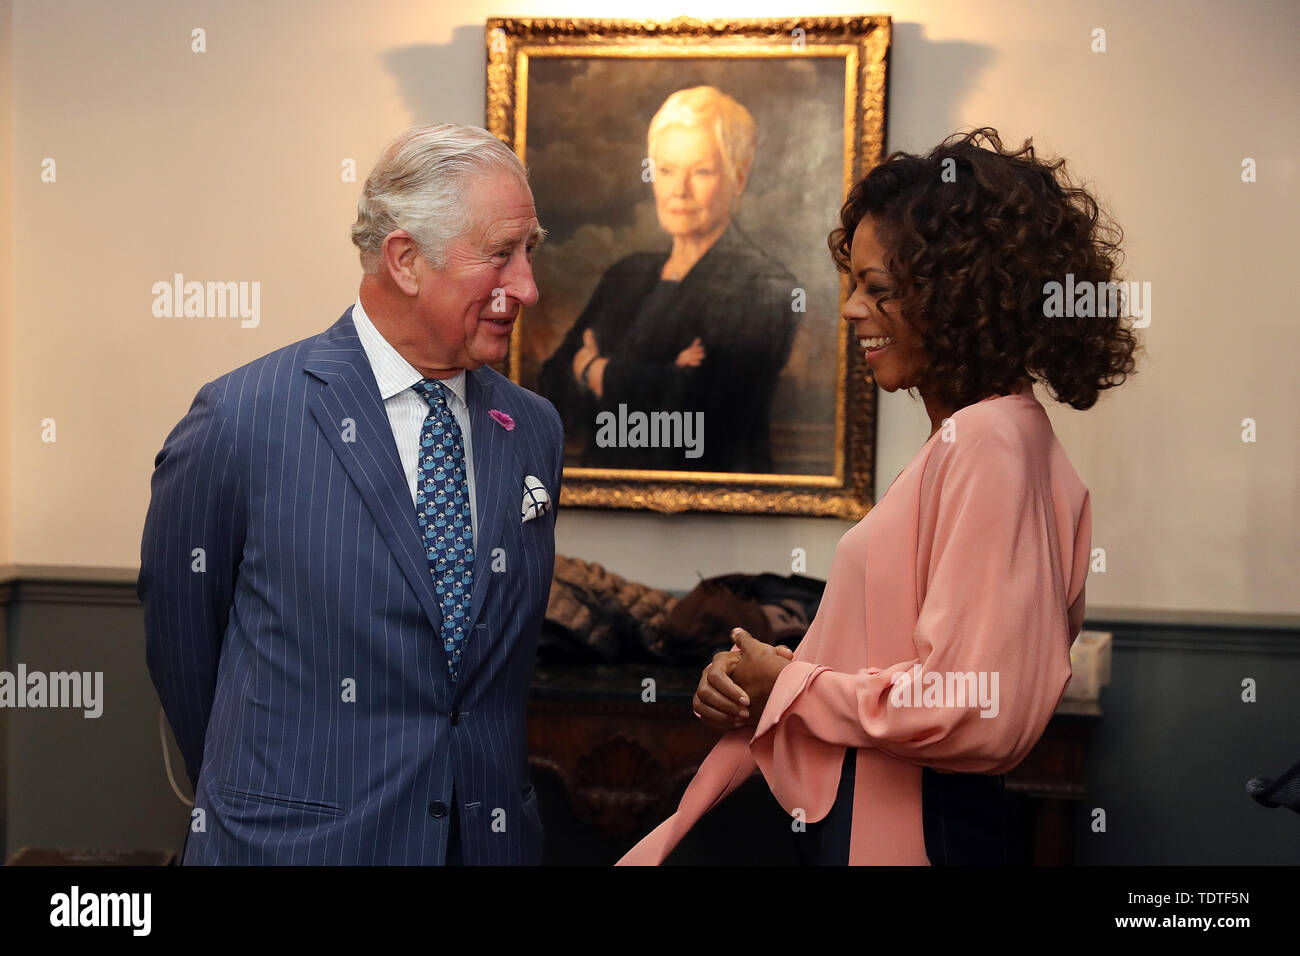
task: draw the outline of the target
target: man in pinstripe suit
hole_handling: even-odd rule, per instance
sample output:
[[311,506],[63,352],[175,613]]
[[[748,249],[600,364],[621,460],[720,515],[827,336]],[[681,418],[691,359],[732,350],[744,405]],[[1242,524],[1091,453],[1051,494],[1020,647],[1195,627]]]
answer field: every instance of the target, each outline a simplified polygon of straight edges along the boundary
[[271,353],[204,386],[157,456],[137,587],[145,609],[148,663],[196,792],[184,863],[261,864],[529,864],[541,862],[541,820],[527,771],[525,702],[554,563],[554,521],[562,470],[562,427],[553,406],[487,367],[504,358],[517,310],[538,300],[530,261],[542,237],[523,165],[511,151],[482,129],[445,125],[408,130],[389,145],[365,185],[352,233],[365,269],[357,302],[325,332]]

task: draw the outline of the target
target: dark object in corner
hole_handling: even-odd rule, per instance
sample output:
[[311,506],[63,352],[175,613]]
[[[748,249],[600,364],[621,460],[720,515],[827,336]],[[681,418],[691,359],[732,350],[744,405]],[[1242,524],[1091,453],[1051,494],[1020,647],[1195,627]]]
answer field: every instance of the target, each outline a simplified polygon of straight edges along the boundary
[[599,564],[557,554],[552,582],[537,652],[540,664],[591,664],[621,661],[673,662],[652,649],[657,633],[677,599],[667,591],[649,588],[608,571]]
[[740,626],[765,643],[795,646],[802,640],[821,600],[825,581],[801,576],[729,574],[705,580],[680,600],[668,592],[630,581],[593,562],[558,555],[538,650],[540,665],[603,664],[640,661],[683,666],[705,666],[717,651],[731,648],[730,629]]
[[1300,813],[1300,763],[1299,761],[1275,779],[1259,776],[1248,781],[1246,787],[1247,792],[1252,798],[1265,807],[1273,808],[1284,807]]
[[732,647],[730,633],[733,627],[742,627],[757,639],[769,644],[783,644],[793,648],[801,641],[816,613],[826,583],[822,580],[800,576],[728,574],[703,581],[677,603],[668,615],[660,637],[659,649],[679,663],[705,666],[716,652]]

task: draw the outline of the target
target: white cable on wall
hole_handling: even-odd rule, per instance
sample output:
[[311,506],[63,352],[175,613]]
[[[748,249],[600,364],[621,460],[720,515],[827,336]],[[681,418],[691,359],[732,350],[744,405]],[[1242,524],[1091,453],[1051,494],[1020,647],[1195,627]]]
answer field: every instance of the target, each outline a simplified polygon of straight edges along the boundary
[[165,711],[160,707],[159,716],[159,729],[165,769],[168,781],[175,795],[188,807],[194,807],[193,802],[184,795],[176,783],[171,765],[170,754],[166,736],[166,730]]

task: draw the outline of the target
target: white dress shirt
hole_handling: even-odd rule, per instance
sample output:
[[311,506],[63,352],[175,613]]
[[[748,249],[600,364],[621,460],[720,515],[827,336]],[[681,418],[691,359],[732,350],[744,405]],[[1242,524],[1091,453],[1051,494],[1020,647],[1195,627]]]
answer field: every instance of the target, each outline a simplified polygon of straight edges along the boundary
[[[424,422],[430,414],[430,405],[412,387],[425,377],[400,355],[375,327],[365,312],[358,297],[352,312],[354,324],[371,367],[388,416],[397,451],[405,474],[414,506],[420,458],[420,437]],[[472,528],[476,532],[478,527],[470,419],[466,396],[466,374],[463,369],[453,377],[438,380],[444,386],[447,400],[462,433]]]

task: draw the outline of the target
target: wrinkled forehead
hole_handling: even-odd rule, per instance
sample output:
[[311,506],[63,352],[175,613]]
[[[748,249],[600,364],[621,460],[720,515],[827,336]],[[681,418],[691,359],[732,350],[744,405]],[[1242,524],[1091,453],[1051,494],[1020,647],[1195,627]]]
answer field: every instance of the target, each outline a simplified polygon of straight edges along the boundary
[[468,216],[474,224],[470,231],[492,242],[540,241],[545,235],[536,214],[534,199],[526,180],[504,174],[478,178],[466,191],[464,201],[468,208]]

